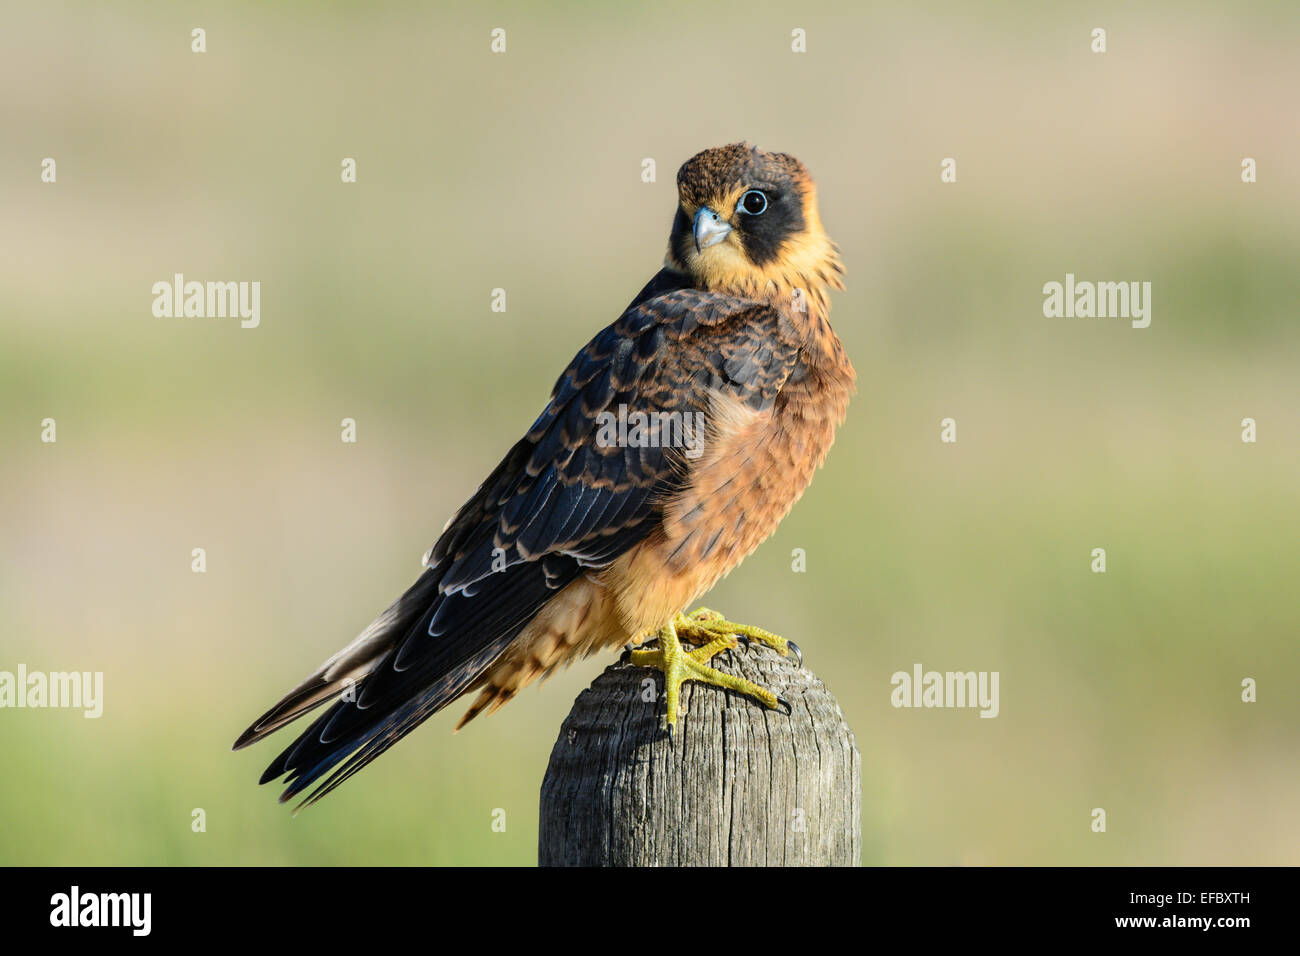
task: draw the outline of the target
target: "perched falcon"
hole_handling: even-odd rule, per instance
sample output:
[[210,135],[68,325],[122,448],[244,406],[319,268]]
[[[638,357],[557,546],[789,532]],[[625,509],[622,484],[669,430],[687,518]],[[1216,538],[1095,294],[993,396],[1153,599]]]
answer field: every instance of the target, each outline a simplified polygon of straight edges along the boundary
[[261,782],[288,775],[282,803],[315,786],[305,803],[320,799],[436,712],[471,690],[479,692],[459,725],[510,700],[522,687],[576,656],[657,638],[657,649],[631,651],[632,663],[663,670],[668,728],[677,720],[680,684],[692,679],[739,691],[775,708],[779,701],[770,691],[708,666],[713,655],[742,638],[758,639],[787,654],[793,645],[761,629],[727,621],[713,611],[682,612],[769,536],[804,491],[827,454],[854,388],[855,373],[829,321],[829,289],[843,289],[838,249],[822,229],[813,182],[802,163],[791,156],[735,144],[703,151],[682,165],[677,177],[679,197],[663,266],[620,316],[581,350],[560,377],[543,412],[447,525],[427,556],[421,576],[391,607],[238,737],[235,749],[254,743],[328,700],[335,702],[269,765]]

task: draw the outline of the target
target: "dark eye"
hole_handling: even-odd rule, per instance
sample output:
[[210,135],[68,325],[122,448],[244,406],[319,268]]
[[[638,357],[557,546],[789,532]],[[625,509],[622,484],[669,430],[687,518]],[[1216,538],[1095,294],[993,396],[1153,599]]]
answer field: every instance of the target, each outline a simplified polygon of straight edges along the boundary
[[738,202],[737,211],[753,215],[763,214],[768,205],[768,200],[764,193],[754,188],[744,193]]

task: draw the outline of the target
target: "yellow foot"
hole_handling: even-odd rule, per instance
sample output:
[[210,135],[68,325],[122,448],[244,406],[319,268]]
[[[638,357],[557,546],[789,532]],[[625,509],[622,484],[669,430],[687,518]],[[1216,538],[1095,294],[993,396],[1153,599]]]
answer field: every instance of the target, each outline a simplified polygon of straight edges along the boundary
[[[667,726],[671,734],[678,717],[681,684],[688,680],[694,680],[731,690],[754,698],[770,708],[784,707],[789,710],[789,703],[767,689],[745,679],[722,672],[708,665],[708,661],[720,651],[738,646],[739,638],[731,633],[715,631],[707,635],[707,642],[689,652],[683,648],[678,636],[679,625],[675,622],[669,624],[657,633],[659,648],[631,650],[628,658],[633,665],[653,668],[664,672]],[[698,620],[692,620],[689,625],[698,626]],[[679,614],[678,621],[689,620]]]
[[721,638],[732,637],[745,641],[756,640],[772,648],[783,656],[793,651],[798,666],[802,666],[802,654],[798,645],[762,628],[728,621],[718,612],[705,608],[699,608],[687,614],[679,614],[674,622],[678,634],[682,639],[707,646]]

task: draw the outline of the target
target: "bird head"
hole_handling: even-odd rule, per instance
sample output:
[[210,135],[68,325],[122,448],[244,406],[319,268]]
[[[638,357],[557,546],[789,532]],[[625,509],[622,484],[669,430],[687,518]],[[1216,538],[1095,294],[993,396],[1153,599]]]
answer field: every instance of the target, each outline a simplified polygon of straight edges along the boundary
[[837,249],[822,228],[813,181],[801,162],[789,154],[764,152],[744,142],[705,150],[684,163],[677,174],[679,202],[672,229],[666,265],[688,274],[698,287],[753,298],[776,298],[791,295],[798,288],[814,302],[825,306],[827,288],[842,288],[842,269]]

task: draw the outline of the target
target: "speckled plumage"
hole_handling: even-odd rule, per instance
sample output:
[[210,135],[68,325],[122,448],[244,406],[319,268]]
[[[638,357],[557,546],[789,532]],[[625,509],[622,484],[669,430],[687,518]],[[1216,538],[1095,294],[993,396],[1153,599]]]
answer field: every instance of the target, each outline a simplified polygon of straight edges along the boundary
[[[439,709],[473,689],[479,693],[460,724],[511,699],[525,685],[578,655],[646,639],[727,573],[767,538],[801,495],[828,452],[854,386],[854,372],[828,320],[830,288],[842,288],[838,252],[821,227],[812,180],[797,159],[737,144],[705,151],[684,164],[678,176],[679,200],[665,264],[619,319],[594,337],[559,378],[543,413],[445,528],[416,583],[367,630],[245,731],[235,748],[252,743],[327,700],[345,693],[270,765],[262,782],[288,774],[287,800],[331,774],[308,798],[319,799]],[[600,415],[621,410],[703,417],[704,433],[698,456],[662,444],[610,444],[601,436]],[[688,226],[702,207],[731,217],[725,239],[701,249]],[[737,200],[752,188],[764,191],[766,220],[737,210]]]

